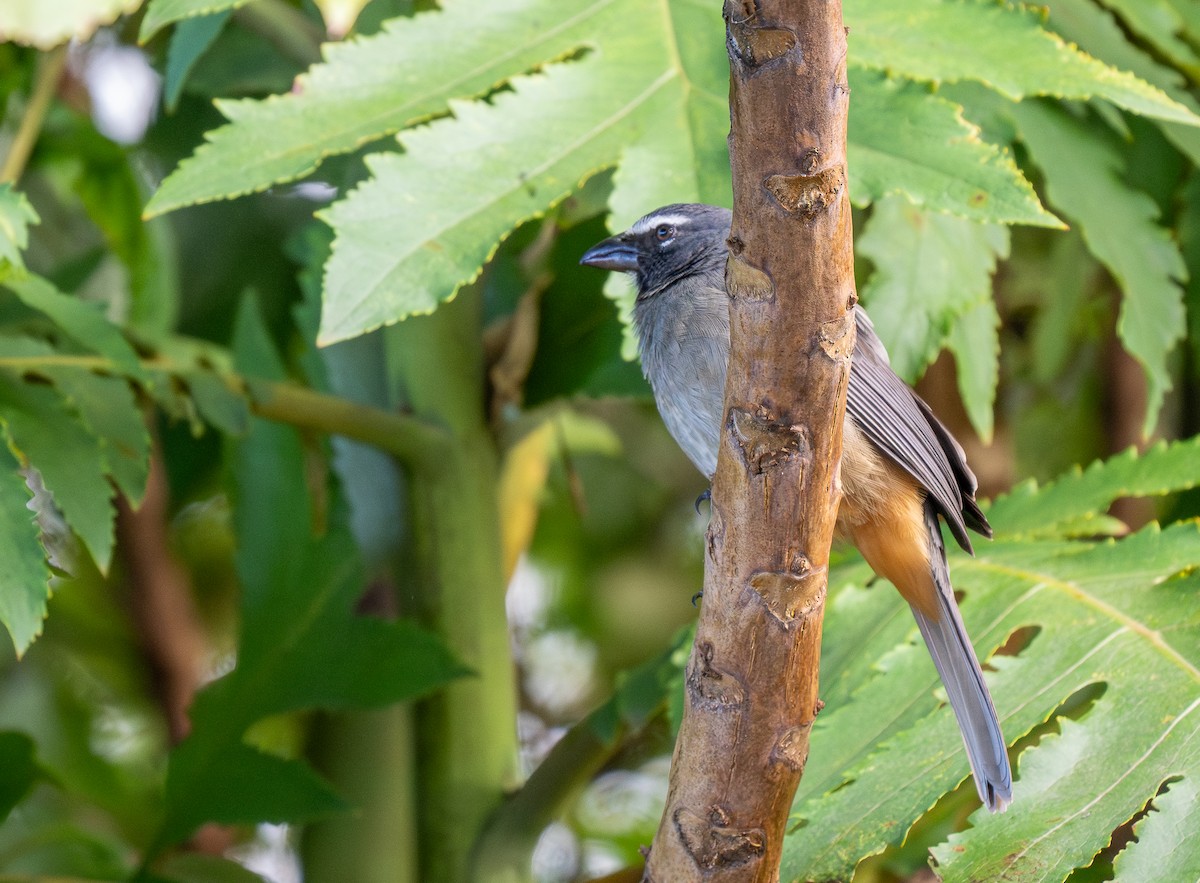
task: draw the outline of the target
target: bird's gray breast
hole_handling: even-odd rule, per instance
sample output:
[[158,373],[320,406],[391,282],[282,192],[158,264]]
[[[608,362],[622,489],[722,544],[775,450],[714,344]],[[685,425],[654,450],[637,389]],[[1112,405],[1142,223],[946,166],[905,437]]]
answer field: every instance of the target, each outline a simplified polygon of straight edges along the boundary
[[639,338],[643,371],[652,388],[658,409],[670,433],[700,471],[710,479],[715,471],[722,423],[723,397],[729,348],[728,302],[724,287],[707,284],[692,277],[638,302],[634,315]]

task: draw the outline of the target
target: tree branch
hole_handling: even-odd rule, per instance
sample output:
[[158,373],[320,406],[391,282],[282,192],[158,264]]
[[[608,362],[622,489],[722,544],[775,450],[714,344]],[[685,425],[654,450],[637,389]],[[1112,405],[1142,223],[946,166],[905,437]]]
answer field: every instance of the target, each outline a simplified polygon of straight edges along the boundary
[[776,881],[788,812],[807,757],[809,732],[818,708],[817,677],[829,551],[840,494],[841,431],[854,335],[851,308],[856,301],[845,152],[848,91],[845,68],[846,38],[838,0],[725,0],[731,72],[731,158],[735,204],[726,282],[730,295],[731,347],[721,448],[713,489],[702,613],[686,675],[686,709],[674,757],[666,808],[650,854],[644,879],[658,883],[697,881]]
[[[321,393],[295,383],[265,381],[221,371],[220,376],[233,391],[246,397],[253,413],[261,418],[287,423],[298,428],[338,435],[374,446],[390,454],[415,471],[446,469],[442,454],[454,441],[450,433],[423,419],[357,403],[337,396]],[[112,361],[102,356],[57,354],[34,356],[0,356],[0,367],[21,372],[36,373],[39,368],[51,366],[76,368],[82,370],[120,373]],[[142,360],[141,365],[145,371],[173,373],[189,367],[161,357]]]
[[203,679],[203,668],[208,642],[195,607],[189,575],[172,554],[168,534],[168,513],[170,494],[161,450],[155,437],[145,497],[136,508],[123,496],[118,496],[117,547],[125,563],[132,599],[132,612],[164,714],[172,744],[180,743],[190,730],[188,712],[195,694]]
[[67,57],[67,44],[63,44],[40,57],[33,90],[12,143],[0,170],[0,183],[14,183],[21,177],[38,138],[41,128],[63,72]]
[[[606,738],[599,734],[594,713],[575,725],[559,740],[521,788],[509,797],[494,814],[480,838],[474,857],[476,883],[499,883],[527,878],[534,849],[543,830],[591,780],[622,744],[626,727],[625,722],[618,722],[617,731]],[[610,711],[606,705],[600,712]]]
[[420,418],[387,411],[315,391],[297,384],[248,380],[252,410],[257,416],[320,432],[339,435],[374,446],[394,456],[404,464],[418,471],[444,468],[443,454],[453,441],[449,433]]

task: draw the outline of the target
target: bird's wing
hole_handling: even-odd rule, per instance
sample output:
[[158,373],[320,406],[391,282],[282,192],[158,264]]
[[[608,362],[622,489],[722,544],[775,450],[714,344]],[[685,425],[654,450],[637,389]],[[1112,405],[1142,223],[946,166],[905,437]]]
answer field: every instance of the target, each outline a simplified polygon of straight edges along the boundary
[[963,450],[925,404],[891,368],[887,353],[865,312],[855,307],[857,334],[847,395],[847,413],[875,446],[909,474],[928,492],[937,509],[945,518],[954,537],[967,552],[972,551],[967,531],[968,526],[987,536],[992,533],[974,498],[977,482],[966,462]]

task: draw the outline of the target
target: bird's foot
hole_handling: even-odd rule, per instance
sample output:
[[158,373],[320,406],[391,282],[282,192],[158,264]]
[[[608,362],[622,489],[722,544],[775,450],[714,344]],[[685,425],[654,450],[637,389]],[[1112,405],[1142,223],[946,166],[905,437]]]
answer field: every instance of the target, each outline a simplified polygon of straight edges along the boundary
[[698,602],[703,596],[703,591],[697,591],[691,598],[691,602],[693,607],[698,607]]
[[700,511],[701,504],[704,502],[711,502],[711,488],[707,488],[695,499],[695,510],[697,515],[701,514]]

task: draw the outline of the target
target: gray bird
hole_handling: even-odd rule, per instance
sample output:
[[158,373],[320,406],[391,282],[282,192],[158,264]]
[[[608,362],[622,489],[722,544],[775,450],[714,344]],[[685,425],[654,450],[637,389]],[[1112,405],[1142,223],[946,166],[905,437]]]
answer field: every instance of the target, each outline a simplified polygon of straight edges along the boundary
[[[992,811],[1003,811],[1011,800],[1011,773],[1004,740],[994,706],[953,595],[938,518],[942,516],[961,548],[972,553],[967,527],[990,538],[992,530],[975,501],[977,483],[960,446],[923,401],[893,372],[885,349],[863,309],[855,307],[857,338],[852,360],[843,433],[842,497],[835,533],[853,542],[876,573],[892,582],[910,606],[955,712],[981,800]],[[695,204],[674,204],[649,213],[624,232],[598,243],[581,258],[582,265],[633,274],[637,289],[634,317],[643,369],[668,430],[699,470],[710,479],[715,472],[723,417],[723,397],[729,351],[729,317],[724,275],[732,214],[727,209]]]

